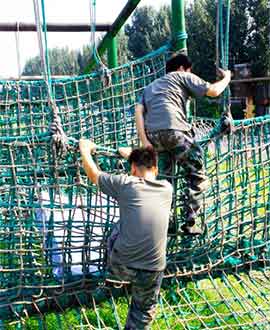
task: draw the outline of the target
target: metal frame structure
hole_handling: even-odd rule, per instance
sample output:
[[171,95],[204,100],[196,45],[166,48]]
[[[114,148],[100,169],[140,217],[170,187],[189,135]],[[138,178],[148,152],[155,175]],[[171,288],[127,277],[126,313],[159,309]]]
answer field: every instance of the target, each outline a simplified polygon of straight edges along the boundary
[[[91,31],[91,25],[86,23],[83,24],[79,23],[80,24],[74,23],[48,23],[47,26],[47,31],[50,32],[87,32]],[[0,32],[36,32],[37,28],[35,23],[18,22],[14,22],[12,23],[0,23]],[[111,27],[111,23],[100,23],[95,25],[96,31],[99,32],[105,32],[110,31]]]
[[[111,30],[106,34],[101,42],[98,47],[98,52],[101,57],[107,49],[108,51],[108,60],[110,68],[114,67],[118,65],[117,50],[117,34],[130,16],[139,4],[141,0],[129,0],[117,18],[112,25]],[[186,31],[185,26],[185,0],[171,0],[172,14],[172,51],[177,51],[181,50],[185,52],[187,51],[186,39],[187,39]],[[85,73],[89,73],[95,67],[96,63],[94,56],[90,61],[89,65],[85,68]]]
[[[116,19],[112,24],[104,23],[95,24],[95,30],[98,32],[106,31],[106,34],[100,43],[97,50],[99,57],[103,55],[106,50],[108,53],[108,63],[109,69],[118,66],[117,36],[117,35],[120,30],[141,1],[142,0],[129,0]],[[187,48],[186,43],[187,36],[185,26],[185,0],[171,0],[172,12],[172,51],[177,51],[181,50],[186,52]],[[91,31],[91,24],[49,23],[46,26],[48,32],[87,32]],[[37,31],[36,24],[32,23],[16,22],[14,23],[0,23],[0,32],[33,32]],[[85,69],[85,73],[88,73],[94,69],[96,65],[96,61],[94,55]]]

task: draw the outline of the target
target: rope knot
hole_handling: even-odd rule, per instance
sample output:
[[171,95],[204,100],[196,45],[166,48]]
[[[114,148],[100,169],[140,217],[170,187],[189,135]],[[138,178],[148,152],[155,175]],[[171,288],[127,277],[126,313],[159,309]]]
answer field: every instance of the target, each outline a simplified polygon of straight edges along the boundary
[[65,157],[67,153],[70,148],[69,143],[69,139],[65,133],[63,129],[57,106],[54,103],[52,106],[53,116],[53,120],[50,126],[50,132],[52,135],[52,144],[53,154],[58,156],[60,159],[65,158]]
[[225,111],[222,113],[220,121],[220,133],[223,134],[229,134],[233,132],[234,124],[233,125],[233,120],[229,107],[227,107]]
[[103,65],[100,70],[101,77],[104,87],[108,87],[110,86],[112,82],[112,78],[110,69],[109,69],[105,66]]

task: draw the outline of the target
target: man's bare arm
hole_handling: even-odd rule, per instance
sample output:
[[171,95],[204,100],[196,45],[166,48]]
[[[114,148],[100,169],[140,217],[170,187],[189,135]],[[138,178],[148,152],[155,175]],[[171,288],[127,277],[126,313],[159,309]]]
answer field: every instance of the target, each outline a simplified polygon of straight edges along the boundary
[[92,141],[84,139],[80,139],[79,144],[83,167],[87,175],[91,182],[95,183],[93,184],[98,184],[98,182],[99,176],[101,172],[97,167],[92,157],[91,153],[95,151],[96,147],[96,146]]
[[143,112],[144,114],[144,107],[142,104],[138,104],[135,109],[135,117],[137,132],[140,140],[144,148],[145,147],[152,147],[152,145],[147,138],[145,130]]
[[228,85],[231,79],[231,71],[229,70],[224,71],[226,70],[219,69],[222,79],[210,85],[210,86],[206,94],[207,96],[212,97],[216,97],[220,95],[225,89]]

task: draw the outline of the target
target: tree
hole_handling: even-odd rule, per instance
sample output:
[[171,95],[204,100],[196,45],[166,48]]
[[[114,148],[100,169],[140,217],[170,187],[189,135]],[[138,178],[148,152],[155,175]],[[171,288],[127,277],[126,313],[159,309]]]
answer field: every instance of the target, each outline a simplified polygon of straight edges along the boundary
[[[230,54],[229,58],[231,70],[235,63],[251,62],[254,76],[266,75],[270,68],[270,12],[269,0],[231,0]],[[119,31],[118,38],[119,64],[125,63],[129,60],[141,57],[157,49],[171,39],[171,16],[169,6],[164,6],[158,11],[151,7],[144,6],[135,10],[131,23],[125,26],[125,33]],[[208,80],[215,80],[216,76],[215,68],[216,54],[216,13],[217,5],[215,0],[196,0],[187,5],[186,16],[189,55],[194,65],[194,72]],[[89,62],[92,52],[91,46],[87,45],[80,51],[71,51],[66,48],[56,48],[49,51],[52,74],[74,74],[83,73],[85,67]],[[27,61],[23,74],[40,74],[40,60],[38,56]],[[107,64],[107,58],[104,54],[101,59],[103,63]]]
[[[49,50],[49,54],[50,66],[51,74],[56,75],[70,75],[77,74],[79,70],[79,67],[77,59],[78,57],[77,51],[69,50],[67,46],[64,48],[54,48]],[[23,71],[23,75],[42,75],[42,66],[40,56],[35,56],[37,57],[30,58],[26,63]]]
[[163,45],[171,39],[172,24],[172,20],[171,9],[169,6],[162,6],[157,13],[155,20],[154,26],[153,41],[153,50],[160,48]]
[[[188,43],[189,54],[193,61],[195,72],[209,80],[215,80],[216,44],[216,31],[217,9],[217,3],[212,0],[197,0],[187,8],[187,19]],[[248,53],[248,47],[247,43],[249,30],[248,29],[248,23],[249,19],[248,12],[248,0],[233,0],[231,3],[230,23],[229,50],[229,67],[233,70],[233,64],[245,62],[249,60]]]
[[[118,61],[119,65],[121,65],[125,63],[129,60],[130,56],[130,54],[128,48],[128,39],[127,37],[122,30],[117,34],[118,54]],[[78,64],[79,68],[79,73],[81,74],[83,73],[85,68],[89,62],[90,62],[93,51],[93,47],[89,45],[84,45],[81,51],[78,52],[77,59]],[[105,52],[100,58],[100,59],[104,65],[107,65],[107,53]],[[100,37],[99,37],[96,42],[97,48],[102,38]]]
[[250,59],[252,66],[252,71],[254,76],[265,76],[270,74],[270,7],[269,0],[249,0],[248,3],[249,7],[250,21],[249,35],[248,42],[249,51],[248,51]]
[[170,39],[170,24],[171,20],[170,16],[169,7],[165,6],[160,9],[160,11],[156,11],[153,7],[147,6],[136,9],[132,18],[132,23],[125,26],[125,32],[128,38],[128,48],[131,54],[132,58],[136,58],[141,57],[150,52],[159,48],[163,44]]
[[82,48],[82,50],[78,52],[77,59],[78,64],[79,68],[79,74],[83,74],[85,68],[89,62],[91,57],[92,51],[93,50],[91,46],[90,48],[90,45],[84,45]]
[[121,30],[118,34],[118,57],[119,65],[126,64],[131,57],[130,51],[128,48],[128,36]]
[[215,23],[216,11],[215,2],[211,0],[197,0],[188,7],[186,13],[186,19],[188,38],[188,49],[190,58],[192,59],[194,72],[206,79],[215,79],[215,42],[216,38],[215,33]]
[[248,49],[247,45],[248,35],[248,23],[249,19],[248,10],[248,0],[233,0],[231,7],[231,11],[230,34],[230,60],[231,64],[237,64],[244,63],[249,61],[248,56]]

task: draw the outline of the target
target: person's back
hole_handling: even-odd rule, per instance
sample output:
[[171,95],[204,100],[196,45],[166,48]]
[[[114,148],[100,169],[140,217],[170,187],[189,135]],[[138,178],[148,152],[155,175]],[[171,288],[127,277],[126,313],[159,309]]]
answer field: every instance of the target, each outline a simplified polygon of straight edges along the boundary
[[[212,84],[191,73],[192,64],[188,57],[182,54],[180,54],[171,58],[166,64],[166,75],[156,80],[145,88],[140,103],[136,106],[135,117],[138,135],[144,147],[151,147],[158,151],[168,151],[171,155],[171,159],[177,161],[183,167],[186,184],[185,195],[186,193],[186,200],[184,204],[184,223],[181,227],[185,234],[197,235],[203,233],[202,229],[195,225],[195,220],[199,212],[202,200],[202,196],[207,184],[207,180],[204,167],[203,152],[197,142],[196,144],[194,133],[191,126],[188,122],[186,112],[187,98],[193,96],[198,97],[205,96],[215,97],[221,94],[228,84],[230,80],[231,72],[220,70],[223,79]],[[170,165],[166,175],[171,175]],[[178,221],[173,219],[175,223]]]
[[167,234],[169,219],[169,215],[172,199],[172,187],[167,180],[157,180],[153,178],[146,178],[134,176],[120,175],[112,175],[101,173],[99,180],[99,186],[102,192],[113,197],[118,201],[120,209],[120,232],[114,244],[112,254],[112,263],[118,263],[123,264],[128,267],[153,271],[160,271],[164,270],[166,263],[166,250]]
[[84,168],[90,180],[99,186],[102,192],[117,199],[120,209],[120,219],[113,229],[107,241],[108,253],[108,269],[111,275],[122,281],[130,281],[132,291],[132,298],[126,323],[125,330],[132,330],[137,329],[148,330],[153,319],[166,263],[166,251],[167,233],[172,195],[172,186],[166,180],[155,180],[158,172],[156,152],[150,148],[139,148],[132,151],[128,158],[131,166],[131,176],[123,175],[111,175],[100,171],[95,164],[90,154],[95,149],[95,145],[91,141],[80,140],[80,149]]
[[169,129],[173,130],[190,131],[192,127],[188,122],[186,114],[186,104],[189,97],[193,96],[200,97],[206,94],[210,84],[201,79],[197,76],[190,72],[180,71],[175,71],[169,73],[162,77],[157,79],[145,88],[142,99],[142,102],[145,108],[145,127],[148,132],[152,132]]

